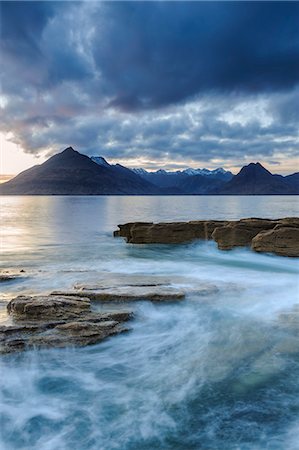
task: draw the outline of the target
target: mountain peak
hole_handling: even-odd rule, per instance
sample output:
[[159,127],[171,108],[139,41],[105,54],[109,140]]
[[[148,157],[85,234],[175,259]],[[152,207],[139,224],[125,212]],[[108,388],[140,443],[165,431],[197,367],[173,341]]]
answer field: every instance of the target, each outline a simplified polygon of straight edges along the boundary
[[70,145],[69,147],[68,147],[60,153],[63,154],[69,154],[74,153],[72,152],[78,153],[78,152],[74,150]]
[[75,150],[70,146],[61,152],[54,155],[45,162],[42,166],[50,167],[55,168],[53,167],[70,166],[74,167],[76,166],[80,167],[83,163],[85,165],[91,163],[90,158],[83,154]]
[[259,169],[268,170],[263,167],[265,166],[262,166],[262,164],[258,162],[254,163],[253,162],[251,163],[246,166],[243,167],[254,167]]
[[239,173],[239,174],[250,173],[254,173],[267,174],[272,175],[269,171],[258,162],[254,163],[251,163],[245,166],[243,166]]

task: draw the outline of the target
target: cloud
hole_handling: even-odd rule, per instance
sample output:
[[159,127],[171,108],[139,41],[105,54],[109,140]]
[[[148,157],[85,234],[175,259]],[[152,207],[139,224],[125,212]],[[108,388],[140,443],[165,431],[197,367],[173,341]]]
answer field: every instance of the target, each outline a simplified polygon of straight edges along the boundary
[[37,153],[45,149],[52,153],[65,146],[72,145],[89,154],[99,154],[121,160],[145,159],[155,164],[180,164],[184,161],[204,161],[211,166],[225,161],[267,158],[272,161],[279,161],[282,154],[292,158],[298,156],[299,39],[298,34],[299,4],[294,2],[1,2],[1,48],[3,64],[0,120],[2,131],[11,133],[12,139],[28,152]]
[[131,3],[120,2],[107,4],[97,14],[101,32],[94,35],[92,50],[96,64],[114,97],[110,104],[125,110],[155,108],[184,100],[207,91],[227,93],[232,91],[252,93],[293,88],[298,81],[299,61],[298,22],[299,14],[299,5],[295,3],[267,2],[184,2]]

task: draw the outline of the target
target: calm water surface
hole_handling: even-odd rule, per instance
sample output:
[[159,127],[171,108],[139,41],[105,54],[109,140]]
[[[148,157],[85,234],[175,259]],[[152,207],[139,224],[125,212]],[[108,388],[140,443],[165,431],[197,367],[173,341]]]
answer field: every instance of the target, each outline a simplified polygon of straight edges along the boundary
[[0,434],[0,449],[65,450],[146,450],[161,449],[184,450],[253,450],[299,450],[299,331],[294,312],[299,303],[298,260],[268,255],[258,255],[244,248],[220,253],[213,242],[173,246],[133,246],[111,236],[118,223],[137,220],[164,221],[204,219],[237,219],[243,217],[269,217],[299,216],[299,205],[296,197],[268,197],[1,197],[1,269],[25,269],[27,275],[21,281],[2,284],[2,320],[6,321],[5,304],[13,296],[23,293],[48,293],[55,289],[71,288],[75,282],[96,282],[99,276],[123,274],[165,275],[186,285],[202,282],[218,286],[218,293],[202,298],[190,294],[181,304],[156,305],[144,302],[129,306],[136,313],[131,332],[110,339],[101,344],[81,349],[54,349],[2,356],[0,363]]

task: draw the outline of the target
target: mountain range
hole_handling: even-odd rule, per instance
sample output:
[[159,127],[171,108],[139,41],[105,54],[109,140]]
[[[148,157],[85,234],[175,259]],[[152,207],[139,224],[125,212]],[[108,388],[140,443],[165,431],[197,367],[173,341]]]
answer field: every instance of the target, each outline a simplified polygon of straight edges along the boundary
[[286,176],[272,174],[259,163],[252,163],[243,167],[236,176],[220,167],[214,170],[190,168],[182,171],[169,172],[164,170],[149,172],[144,169],[130,169],[118,164],[109,164],[102,156],[95,156],[89,157],[76,151],[71,146],[63,151],[53,156],[42,164],[31,167],[7,182],[0,184],[0,195],[7,195],[292,195],[299,194],[299,172]]

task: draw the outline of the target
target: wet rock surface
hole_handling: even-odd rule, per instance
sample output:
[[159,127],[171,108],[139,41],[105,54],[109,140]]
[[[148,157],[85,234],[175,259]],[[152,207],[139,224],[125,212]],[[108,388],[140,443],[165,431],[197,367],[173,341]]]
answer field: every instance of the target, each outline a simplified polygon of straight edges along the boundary
[[7,307],[8,313],[19,319],[49,319],[63,317],[73,317],[90,308],[90,300],[87,298],[75,296],[71,297],[55,296],[38,296],[34,297],[30,296],[18,296],[10,301]]
[[137,301],[170,302],[183,300],[188,293],[196,294],[201,296],[218,293],[218,288],[214,285],[197,280],[190,280],[191,284],[186,284],[186,280],[182,277],[177,277],[173,278],[160,276],[127,275],[118,274],[111,278],[104,279],[95,284],[76,284],[73,290],[65,291],[54,291],[51,295],[59,295],[72,298],[72,296],[77,295],[101,302],[126,302]]
[[24,273],[23,269],[22,271],[21,269],[20,273],[14,273],[6,272],[0,273],[0,283],[4,282],[13,281],[22,278],[22,275],[19,275]]
[[297,338],[298,342],[298,346],[299,344],[299,340],[298,340],[299,334],[299,304],[295,304],[291,310],[284,312],[279,315],[279,323],[285,328],[294,332]]
[[253,250],[260,252],[271,252],[283,256],[299,256],[298,234],[299,232],[299,218],[295,217],[289,217],[275,220],[255,218],[242,219],[237,221],[216,221],[212,220],[204,221],[179,222],[169,223],[149,223],[133,222],[117,226],[120,228],[114,232],[114,236],[120,236],[125,238],[127,243],[138,244],[174,244],[190,242],[196,239],[214,239],[220,250],[229,250],[235,247],[244,246],[251,246]]
[[275,227],[278,222],[276,221],[260,219],[245,219],[236,222],[232,222],[222,227],[218,227],[213,231],[212,237],[216,242],[219,249],[224,250],[228,250],[240,246],[246,246],[250,245],[252,240],[258,233],[262,231],[271,229]]
[[[82,294],[92,300],[107,302],[112,301],[120,301],[120,302],[144,300],[155,301],[174,301],[183,299],[185,295],[184,291],[172,287],[158,286],[126,286],[110,288],[105,288],[99,287],[92,285],[94,286],[88,286],[82,287],[80,292],[76,293]],[[74,296],[76,292],[72,290],[70,291],[54,291],[51,295]]]
[[97,343],[110,336],[127,330],[123,323],[132,318],[132,313],[127,311],[114,311],[101,313],[90,311],[90,299],[78,296],[67,297],[50,295],[52,296],[18,296],[9,302],[7,309],[12,318],[12,325],[0,326],[0,353],[9,353],[34,348],[42,348],[74,346],[84,346]]
[[[218,292],[218,287],[195,279],[190,279],[188,284],[183,276],[170,277],[155,275],[146,275],[108,274],[100,275],[96,284],[76,284],[72,290],[63,292],[56,291],[49,295],[21,295],[14,298],[7,304],[7,312],[10,318],[10,323],[0,326],[0,353],[7,353],[34,348],[44,348],[74,346],[83,346],[97,343],[110,336],[128,330],[123,324],[133,317],[133,313],[117,306],[117,303],[141,301],[165,302],[180,301],[189,293],[201,296],[209,296]],[[106,305],[102,307],[103,311],[99,312],[91,310],[93,299],[107,304],[111,303],[109,312]]]
[[295,228],[286,226],[281,226],[279,225],[272,230],[259,232],[259,234],[252,239],[252,249],[258,252],[273,252],[279,255],[286,256],[290,256],[294,257],[299,256],[299,228]]
[[11,281],[15,279],[16,277],[11,275],[5,274],[0,274],[0,282],[2,282]]
[[187,242],[197,239],[210,239],[212,233],[216,226],[221,226],[225,224],[225,221],[192,221],[188,222],[158,223],[157,224],[149,223],[144,223],[138,222],[119,225],[119,232],[113,234],[117,236],[125,237],[128,243],[143,244],[155,243],[162,244],[169,244]]

